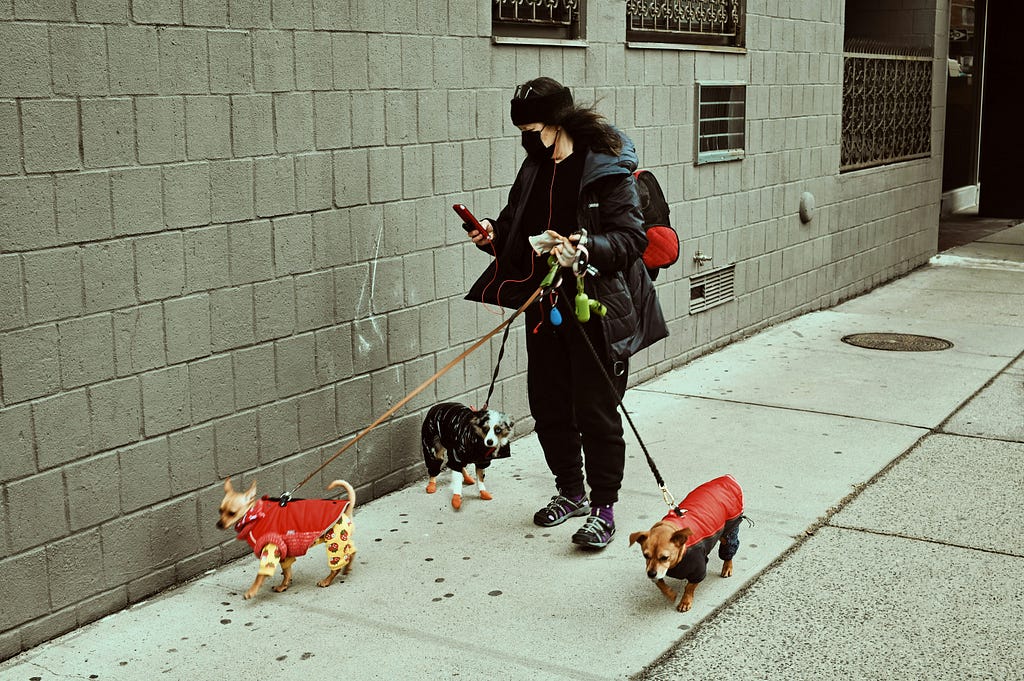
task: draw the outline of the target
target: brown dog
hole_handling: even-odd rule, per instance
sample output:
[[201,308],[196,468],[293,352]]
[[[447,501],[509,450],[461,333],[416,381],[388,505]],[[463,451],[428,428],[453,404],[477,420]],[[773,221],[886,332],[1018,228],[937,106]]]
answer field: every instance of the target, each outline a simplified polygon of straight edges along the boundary
[[224,484],[225,495],[220,506],[220,517],[216,526],[222,530],[233,526],[238,535],[237,539],[248,542],[260,560],[260,567],[257,577],[243,597],[248,600],[255,595],[268,576],[272,576],[280,563],[283,575],[282,583],[272,588],[276,592],[283,592],[289,587],[292,577],[292,565],[297,557],[305,554],[309,547],[321,543],[327,544],[330,573],[316,584],[321,587],[328,587],[340,573],[349,574],[356,552],[352,539],[353,525],[352,516],[355,506],[355,491],[345,480],[334,480],[327,488],[345,487],[348,499],[335,500],[314,499],[308,500],[289,500],[284,503],[266,496],[257,500],[255,480],[245,492],[235,491],[229,477]]
[[664,582],[665,575],[688,581],[677,609],[680,613],[691,609],[697,585],[705,578],[708,556],[715,543],[719,543],[719,556],[723,561],[721,577],[731,577],[733,570],[732,560],[739,547],[738,530],[743,514],[742,489],[731,475],[725,475],[703,484],[692,491],[662,519],[645,532],[633,532],[629,538],[629,544],[639,543],[646,562],[646,574],[669,600],[674,602],[678,593]]

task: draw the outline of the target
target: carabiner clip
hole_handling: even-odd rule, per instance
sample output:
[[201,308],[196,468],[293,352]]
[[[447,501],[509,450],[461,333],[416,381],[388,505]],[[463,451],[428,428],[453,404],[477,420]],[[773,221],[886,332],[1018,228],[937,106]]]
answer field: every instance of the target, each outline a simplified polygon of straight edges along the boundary
[[670,492],[667,487],[663,485],[660,489],[662,493],[663,499],[670,508],[674,508],[676,505],[676,503],[673,496]]

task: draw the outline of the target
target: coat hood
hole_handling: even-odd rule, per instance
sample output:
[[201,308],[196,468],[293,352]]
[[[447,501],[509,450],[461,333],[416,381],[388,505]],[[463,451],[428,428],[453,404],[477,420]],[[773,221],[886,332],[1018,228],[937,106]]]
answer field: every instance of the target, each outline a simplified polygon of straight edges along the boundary
[[635,146],[631,139],[616,128],[615,129],[622,141],[622,151],[618,156],[599,152],[588,153],[585,161],[581,183],[581,187],[585,187],[600,178],[610,176],[632,174],[638,167],[638,158]]

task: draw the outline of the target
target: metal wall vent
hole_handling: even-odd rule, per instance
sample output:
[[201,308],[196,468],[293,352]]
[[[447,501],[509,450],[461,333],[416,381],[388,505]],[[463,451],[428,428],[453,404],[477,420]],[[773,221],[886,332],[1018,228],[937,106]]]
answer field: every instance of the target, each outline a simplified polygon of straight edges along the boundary
[[734,284],[735,280],[735,265],[728,266],[705,274],[691,276],[690,281],[690,303],[689,310],[690,314],[701,312],[730,301],[735,298]]

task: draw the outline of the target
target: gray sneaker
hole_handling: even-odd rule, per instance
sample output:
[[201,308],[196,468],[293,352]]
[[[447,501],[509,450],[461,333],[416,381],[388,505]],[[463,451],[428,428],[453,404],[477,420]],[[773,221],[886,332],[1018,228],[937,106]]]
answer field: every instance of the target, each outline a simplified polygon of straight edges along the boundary
[[589,512],[589,502],[585,494],[578,502],[561,494],[555,494],[546,506],[535,513],[533,519],[534,524],[543,527],[551,527],[559,525],[570,518],[585,515]]
[[584,548],[600,549],[608,545],[612,540],[615,534],[614,523],[606,520],[595,514],[591,514],[580,529],[572,537],[572,542]]

